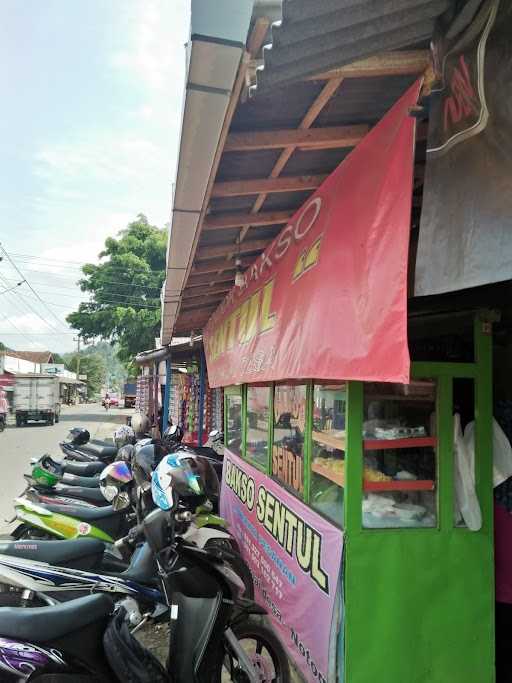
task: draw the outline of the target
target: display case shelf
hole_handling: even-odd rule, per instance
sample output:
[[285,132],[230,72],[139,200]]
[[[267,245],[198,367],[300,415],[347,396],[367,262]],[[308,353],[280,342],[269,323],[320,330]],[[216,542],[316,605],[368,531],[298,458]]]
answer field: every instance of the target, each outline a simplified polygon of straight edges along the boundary
[[432,491],[435,489],[435,482],[432,480],[391,480],[393,481],[377,482],[364,481],[363,491],[380,492],[384,492],[386,491],[393,492]]
[[[410,492],[415,491],[433,491],[435,488],[435,481],[431,480],[392,480],[388,481],[364,481],[364,491],[382,492],[389,491],[389,492],[396,491]],[[344,488],[344,471],[335,471],[330,468],[317,463],[312,463],[312,471],[328,479],[339,486]]]
[[344,487],[344,471],[335,471],[330,468],[317,463],[312,463],[311,468],[313,472],[322,476],[330,480],[334,483],[341,487]]
[[345,450],[345,442],[346,444],[345,432],[336,430],[324,431],[320,431],[312,430],[312,437],[313,441],[327,447],[343,451]]
[[415,448],[436,447],[437,443],[437,437],[409,437],[411,438],[387,439],[365,439],[363,443],[365,451],[379,450],[398,449]]

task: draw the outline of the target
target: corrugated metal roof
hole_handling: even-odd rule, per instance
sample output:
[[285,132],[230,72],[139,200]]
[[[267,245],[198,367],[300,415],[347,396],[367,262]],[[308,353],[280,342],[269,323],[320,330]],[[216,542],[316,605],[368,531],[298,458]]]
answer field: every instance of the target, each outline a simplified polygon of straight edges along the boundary
[[446,11],[455,8],[458,0],[283,0],[283,20],[272,27],[272,44],[264,50],[264,68],[258,71],[258,89],[264,92],[267,87],[280,85],[338,67],[380,52],[418,45],[430,39],[437,19]]

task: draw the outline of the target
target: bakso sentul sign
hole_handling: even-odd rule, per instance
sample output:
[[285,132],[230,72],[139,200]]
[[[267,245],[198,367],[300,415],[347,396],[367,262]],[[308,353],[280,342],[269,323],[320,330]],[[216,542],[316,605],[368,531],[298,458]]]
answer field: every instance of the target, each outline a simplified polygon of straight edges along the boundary
[[226,449],[224,463],[221,511],[239,542],[240,549],[251,570],[255,586],[255,595],[258,602],[266,607],[268,614],[284,645],[308,683],[326,683],[335,679],[336,657],[329,657],[331,635],[337,632],[342,620],[334,607],[340,598],[339,591],[343,549],[343,533],[272,480]]
[[308,378],[373,380],[407,382],[409,378],[409,357],[407,343],[407,269],[412,192],[415,121],[409,114],[410,107],[416,104],[420,85],[416,83],[317,190],[245,274],[244,286],[233,289],[209,321],[204,333],[210,386],[215,387],[234,383]]

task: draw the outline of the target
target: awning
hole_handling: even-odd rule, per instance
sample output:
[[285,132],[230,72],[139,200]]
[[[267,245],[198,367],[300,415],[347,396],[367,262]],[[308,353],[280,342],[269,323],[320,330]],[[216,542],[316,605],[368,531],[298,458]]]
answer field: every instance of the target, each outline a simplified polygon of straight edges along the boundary
[[418,80],[301,208],[271,244],[246,272],[244,287],[233,289],[209,322],[204,332],[210,386],[214,387],[236,383],[306,378],[408,382],[410,365],[407,338],[407,265],[412,197],[415,121],[409,112],[417,103],[421,84]]

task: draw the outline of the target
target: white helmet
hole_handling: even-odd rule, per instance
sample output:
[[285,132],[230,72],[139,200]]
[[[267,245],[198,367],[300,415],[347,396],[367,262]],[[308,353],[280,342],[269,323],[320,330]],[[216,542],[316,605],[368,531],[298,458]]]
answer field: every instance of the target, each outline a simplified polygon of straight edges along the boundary
[[122,425],[115,430],[113,439],[116,447],[119,449],[124,446],[128,444],[132,444],[135,439],[135,434],[133,428],[127,425]]
[[136,413],[131,419],[131,425],[136,436],[143,435],[149,433],[151,426],[149,418],[145,414],[141,413]]

